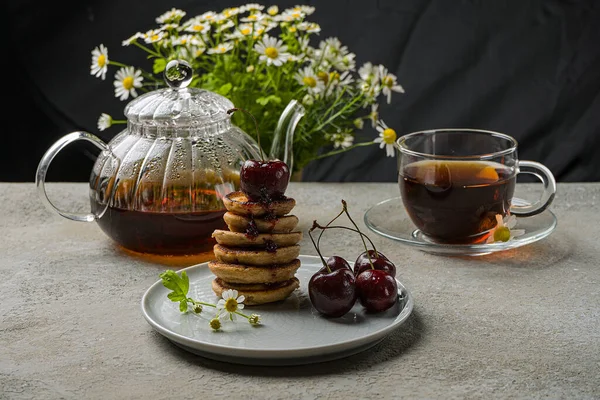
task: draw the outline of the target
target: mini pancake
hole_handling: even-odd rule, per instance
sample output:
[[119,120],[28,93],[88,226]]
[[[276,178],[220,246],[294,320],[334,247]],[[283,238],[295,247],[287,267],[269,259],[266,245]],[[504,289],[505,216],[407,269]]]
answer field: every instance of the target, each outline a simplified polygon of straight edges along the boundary
[[[254,222],[259,233],[285,233],[293,231],[296,227],[299,221],[298,217],[294,215],[288,215],[266,220],[255,218]],[[229,230],[233,232],[245,232],[252,220],[252,218],[244,215],[240,215],[230,212],[226,212],[223,217],[224,220],[227,225]]]
[[286,264],[291,262],[299,256],[300,252],[300,244],[284,247],[280,247],[272,252],[266,250],[258,249],[239,248],[227,247],[216,243],[213,248],[214,254],[218,261],[225,263],[247,265],[261,266],[279,264]]
[[297,244],[302,238],[302,232],[297,232],[273,234],[258,234],[257,236],[253,236],[243,233],[217,229],[212,233],[212,237],[216,239],[217,243],[229,247],[254,247],[265,248],[269,243],[277,245],[277,247],[285,247]]
[[217,277],[228,283],[247,284],[269,284],[286,281],[292,278],[301,265],[300,260],[296,259],[287,264],[276,265],[272,266],[253,266],[225,263],[215,260],[209,261],[208,266],[211,272]]
[[250,201],[245,194],[240,191],[232,192],[223,197],[223,202],[227,210],[235,214],[244,215],[251,215],[255,217],[270,216],[274,216],[278,217],[286,215],[295,207],[296,203],[294,199],[287,197],[280,200],[273,201],[267,204],[263,203]]
[[212,289],[215,294],[220,297],[225,290],[230,289],[234,289],[238,291],[238,295],[244,295],[245,299],[243,303],[248,306],[270,303],[283,300],[290,296],[293,291],[299,287],[299,281],[297,278],[293,278],[286,282],[267,288],[256,290],[250,290],[243,285],[236,286],[236,285],[229,283],[225,284],[221,279],[215,278],[212,282]]

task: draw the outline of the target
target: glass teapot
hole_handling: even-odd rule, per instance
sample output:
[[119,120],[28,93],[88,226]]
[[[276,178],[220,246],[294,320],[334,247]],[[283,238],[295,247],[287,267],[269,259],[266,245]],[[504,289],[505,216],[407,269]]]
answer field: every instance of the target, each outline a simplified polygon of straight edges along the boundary
[[[106,144],[94,135],[84,131],[73,132],[61,138],[48,149],[39,163],[35,181],[41,200],[51,210],[68,219],[87,222],[96,221],[103,231],[119,245],[136,252],[171,255],[196,254],[212,249],[214,242],[211,236],[214,229],[225,229],[223,196],[239,188],[239,170],[246,159],[260,159],[259,147],[254,139],[232,123],[227,111],[235,107],[231,101],[221,95],[205,90],[187,87],[192,80],[193,70],[185,61],[173,60],[168,63],[163,76],[169,87],[146,93],[131,101],[126,107],[127,127]],[[97,146],[101,151],[93,167],[89,181],[91,212],[86,215],[59,210],[49,199],[45,189],[45,176],[52,160],[66,145],[78,140],[85,140]],[[279,119],[269,157],[281,159],[292,169],[292,147],[294,131],[305,111],[301,104],[293,99],[287,106]]]

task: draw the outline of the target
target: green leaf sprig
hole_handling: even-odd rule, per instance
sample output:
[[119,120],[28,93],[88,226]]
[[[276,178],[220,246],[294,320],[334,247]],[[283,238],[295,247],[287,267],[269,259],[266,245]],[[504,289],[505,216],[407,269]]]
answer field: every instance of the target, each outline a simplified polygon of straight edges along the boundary
[[216,332],[222,327],[220,317],[223,312],[229,315],[229,319],[233,320],[231,313],[233,313],[246,318],[251,325],[255,326],[260,324],[260,317],[256,314],[246,315],[237,310],[230,312],[226,307],[222,308],[215,304],[196,300],[188,296],[189,286],[189,278],[185,270],[179,274],[172,270],[166,270],[160,274],[163,286],[172,291],[166,295],[172,302],[179,302],[179,308],[180,312],[185,313],[189,311],[190,305],[194,313],[199,314],[203,312],[203,306],[211,307],[216,309],[216,313],[209,323],[210,327]]

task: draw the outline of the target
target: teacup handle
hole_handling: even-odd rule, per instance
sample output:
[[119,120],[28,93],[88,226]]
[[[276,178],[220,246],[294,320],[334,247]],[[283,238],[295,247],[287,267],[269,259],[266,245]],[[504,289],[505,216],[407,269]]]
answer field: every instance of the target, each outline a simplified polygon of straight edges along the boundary
[[556,181],[551,171],[547,167],[540,163],[532,161],[518,161],[517,173],[522,173],[534,175],[541,180],[544,186],[544,191],[540,199],[533,204],[523,205],[512,204],[510,212],[515,215],[527,217],[535,215],[545,210],[552,202],[556,193]]
[[84,140],[90,142],[103,151],[109,151],[108,146],[99,138],[87,132],[77,131],[64,136],[54,143],[46,152],[39,163],[36,174],[35,181],[38,193],[44,204],[51,210],[66,218],[77,221],[88,222],[94,221],[96,217],[93,213],[84,214],[67,212],[57,208],[49,199],[45,187],[45,181],[47,172],[51,162],[58,153],[69,144],[78,140]]

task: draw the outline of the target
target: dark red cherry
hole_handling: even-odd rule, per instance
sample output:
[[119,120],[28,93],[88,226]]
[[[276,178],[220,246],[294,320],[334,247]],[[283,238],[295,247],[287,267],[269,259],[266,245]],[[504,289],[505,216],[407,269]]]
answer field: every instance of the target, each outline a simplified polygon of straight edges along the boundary
[[309,297],[314,308],[320,313],[328,317],[340,317],[347,313],[354,305],[356,301],[356,294],[355,277],[347,261],[340,257],[332,256],[326,261],[330,269],[329,271],[326,266],[322,268],[312,276],[308,284]]
[[[385,271],[393,277],[397,276],[396,275],[396,269],[395,264],[388,259],[385,255],[378,251],[377,253],[373,250],[369,250],[368,253],[375,269]],[[354,267],[354,273],[356,277],[362,272],[367,269],[371,269],[371,264],[367,255],[367,250],[358,256],[355,262]]]
[[397,283],[394,277],[384,271],[380,270],[367,269],[359,274],[356,278],[356,289],[359,301],[365,308],[369,312],[375,313],[384,311],[390,308],[397,302],[398,296],[397,292],[398,290]]
[[271,160],[267,161],[259,160],[246,160],[242,166],[240,172],[240,190],[252,201],[267,203],[280,199],[283,197],[288,185],[290,177],[289,167],[283,161],[277,160]]

